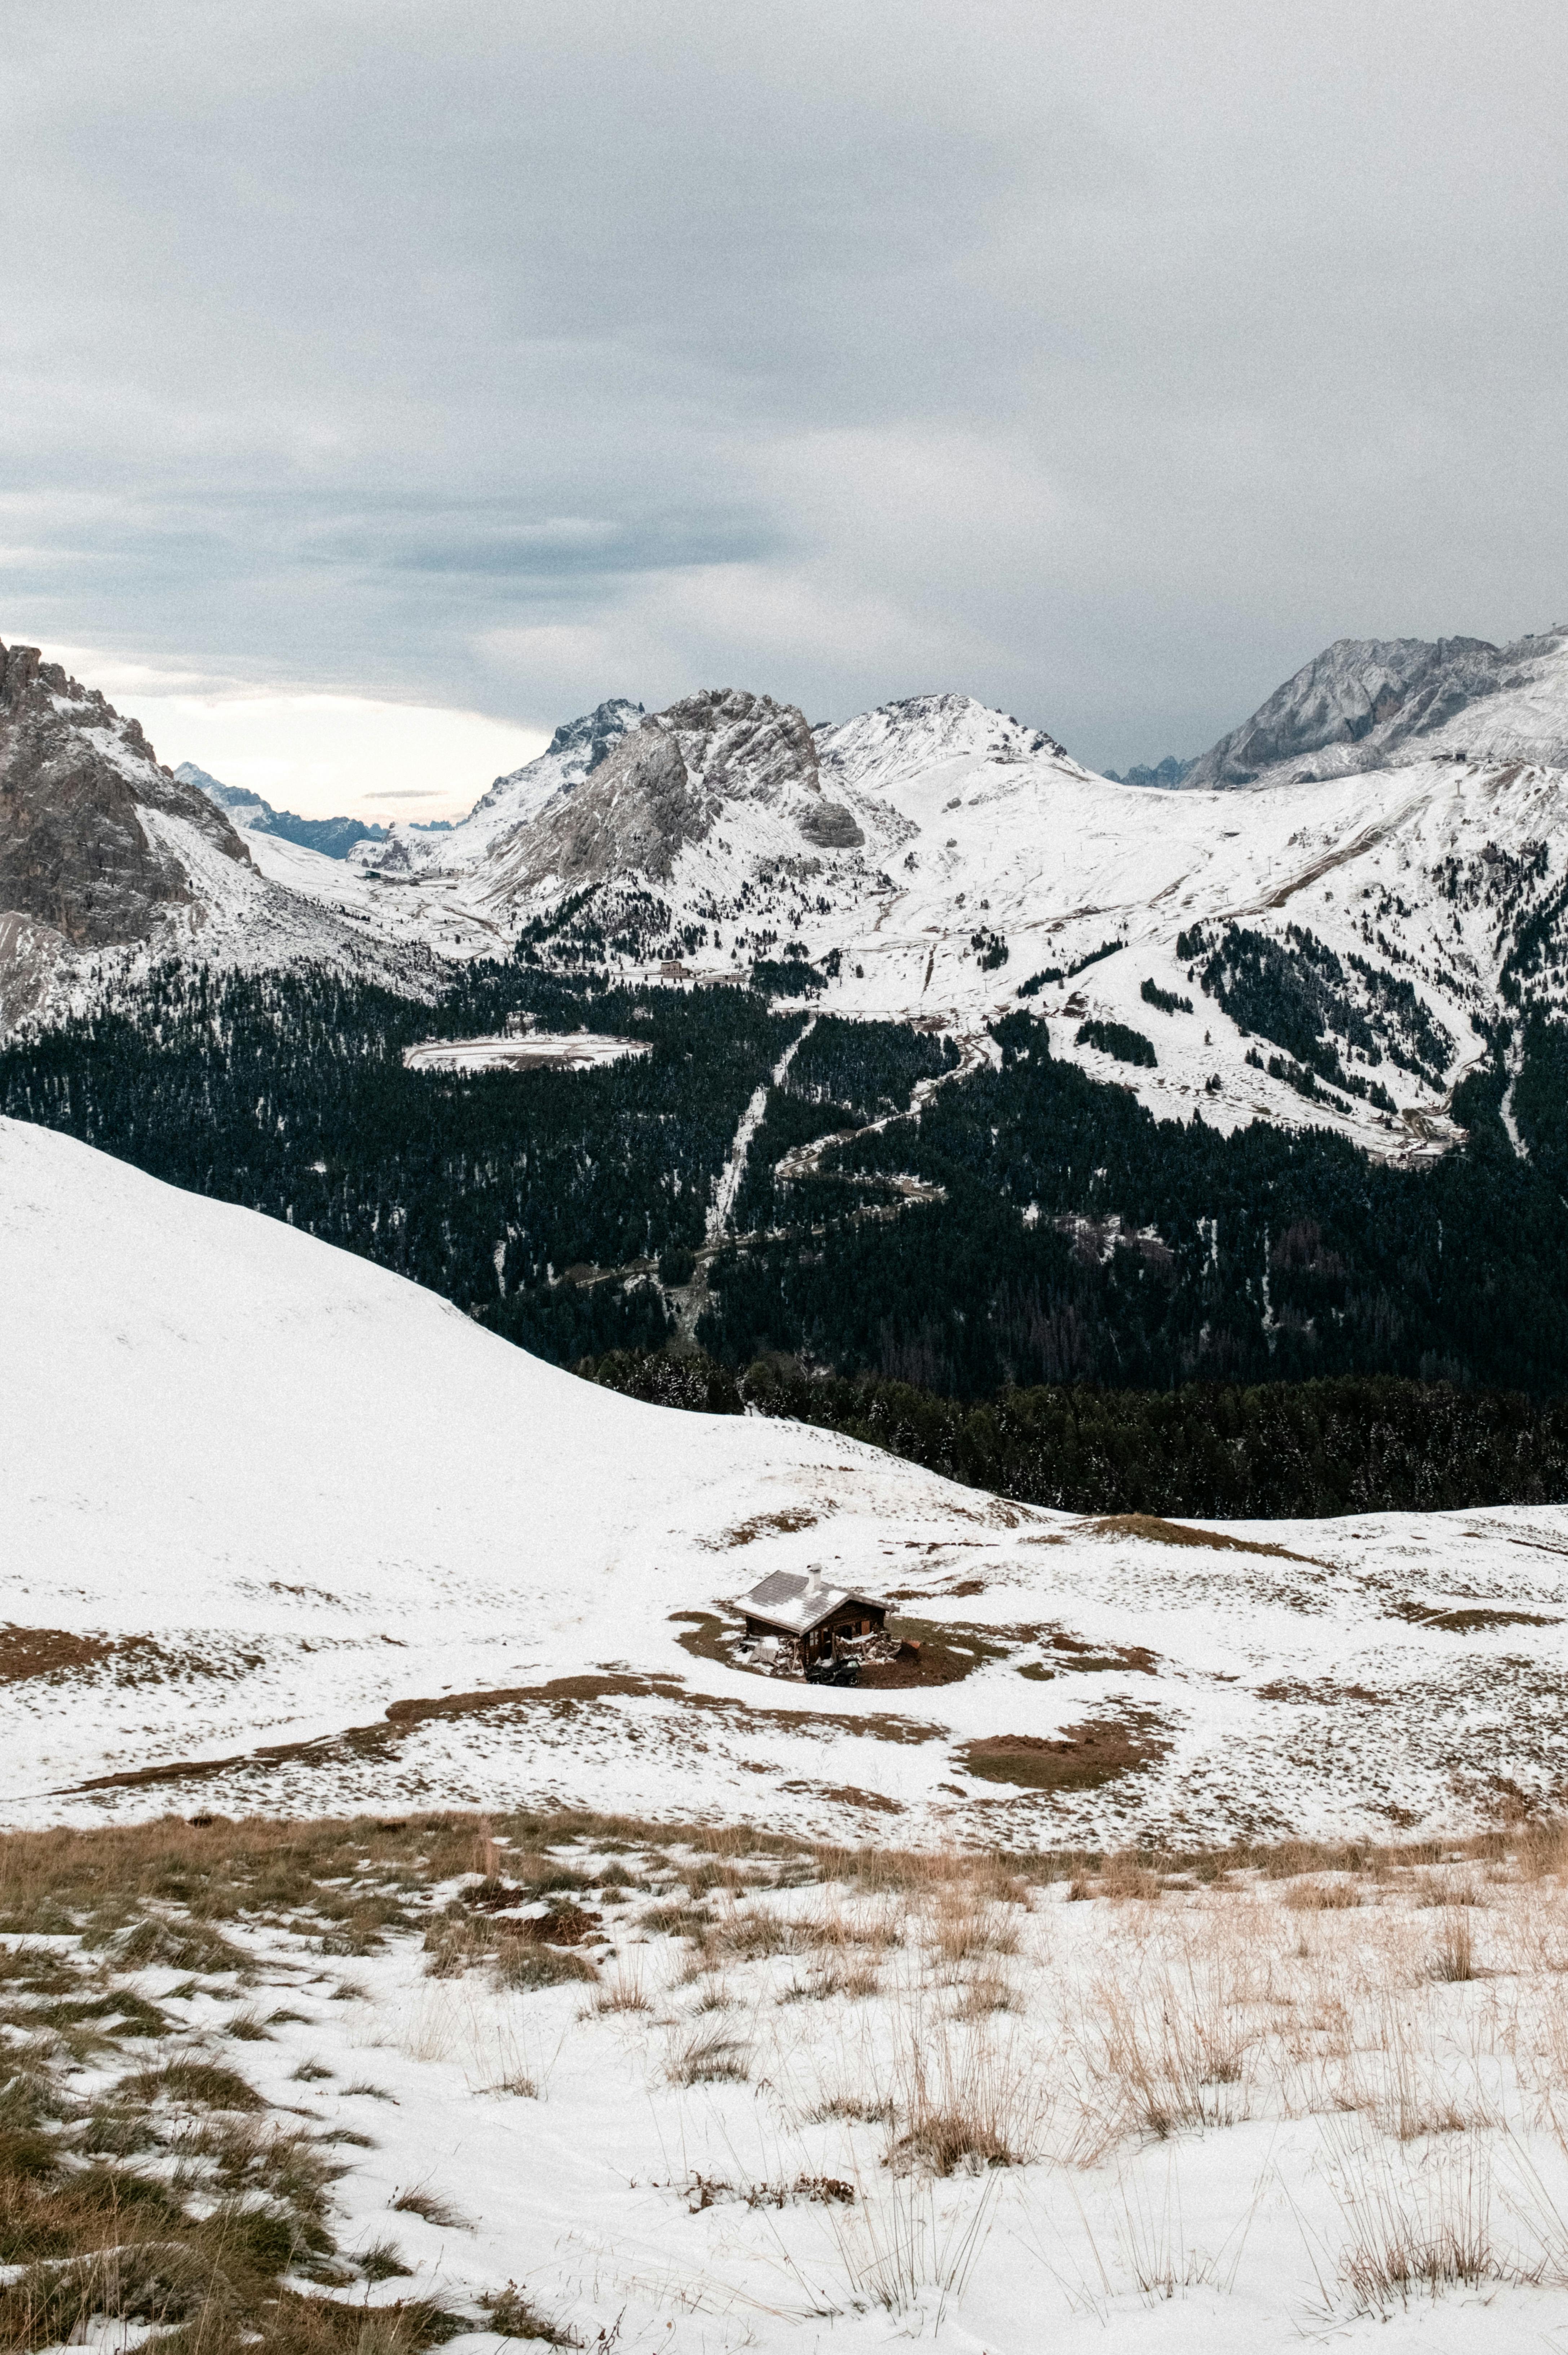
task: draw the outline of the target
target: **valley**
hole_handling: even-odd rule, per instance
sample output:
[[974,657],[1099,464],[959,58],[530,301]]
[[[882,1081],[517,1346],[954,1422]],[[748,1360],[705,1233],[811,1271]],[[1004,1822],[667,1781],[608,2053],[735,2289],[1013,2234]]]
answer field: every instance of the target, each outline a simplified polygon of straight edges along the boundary
[[[5,2342],[406,2355],[426,2347],[953,2343],[1282,2347],[1308,2332],[1430,2349],[1538,2344],[1568,2282],[1562,2074],[1568,1516],[1564,747],[1547,740],[1560,633],[1529,655],[1530,744],[1387,731],[1393,687],[1521,694],[1510,653],[1344,654],[1168,791],[1093,776],[1048,736],[957,696],[922,697],[830,727],[738,690],[597,708],[452,828],[327,832],[166,770],[92,691],[8,652],[1,838],[0,1262],[8,1540],[0,1660],[0,1935]],[[892,1656],[854,1683],[741,1646],[747,1595],[773,1577],[886,1608]],[[1354,725],[1371,677],[1386,761],[1239,777],[1261,744]]]

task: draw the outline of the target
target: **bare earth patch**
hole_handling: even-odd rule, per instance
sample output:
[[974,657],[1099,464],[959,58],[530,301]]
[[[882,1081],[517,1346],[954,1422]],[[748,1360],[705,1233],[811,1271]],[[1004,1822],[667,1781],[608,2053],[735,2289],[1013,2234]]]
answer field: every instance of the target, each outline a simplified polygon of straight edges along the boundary
[[1245,1540],[1141,1513],[1127,1513],[1097,1517],[1079,1524],[1082,1534],[1134,1538],[1173,1546],[1192,1547],[1283,1559],[1330,1570],[1333,1565],[1274,1543],[1258,1540]]
[[197,1662],[178,1663],[149,1638],[134,1636],[113,1639],[54,1629],[8,1626],[0,1630],[0,1683],[16,1683],[36,1678],[61,1678],[112,1663],[119,1681],[139,1682],[166,1677],[181,1666],[201,1672]]
[[1159,1719],[1146,1711],[1131,1711],[1123,1716],[1086,1721],[1049,1738],[1022,1735],[995,1735],[969,1742],[955,1754],[961,1768],[975,1777],[1038,1791],[1072,1790],[1097,1787],[1118,1776],[1155,1764],[1170,1746]]

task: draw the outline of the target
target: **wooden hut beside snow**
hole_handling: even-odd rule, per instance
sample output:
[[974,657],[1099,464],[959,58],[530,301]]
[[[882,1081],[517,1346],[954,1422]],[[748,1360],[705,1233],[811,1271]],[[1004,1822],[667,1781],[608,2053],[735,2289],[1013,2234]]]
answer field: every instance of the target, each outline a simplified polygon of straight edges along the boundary
[[833,1656],[840,1644],[884,1631],[887,1604],[855,1591],[832,1585],[814,1569],[807,1573],[772,1572],[736,1600],[736,1607],[745,1615],[747,1640],[756,1642],[772,1638],[797,1645],[803,1666]]

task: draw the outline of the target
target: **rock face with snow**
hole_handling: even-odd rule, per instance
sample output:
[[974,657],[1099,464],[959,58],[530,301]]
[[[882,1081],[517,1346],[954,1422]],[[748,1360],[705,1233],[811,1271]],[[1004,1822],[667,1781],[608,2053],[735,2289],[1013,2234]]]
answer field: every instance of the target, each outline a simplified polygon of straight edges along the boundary
[[557,800],[579,788],[645,716],[641,704],[615,697],[557,728],[546,751],[519,769],[497,778],[461,825],[448,830],[448,839],[418,826],[397,826],[379,843],[357,846],[353,855],[360,870],[398,879],[471,872],[504,850],[505,844]]
[[144,942],[168,911],[197,905],[203,893],[196,873],[214,858],[249,868],[249,853],[235,828],[201,792],[160,767],[137,722],[122,719],[100,694],[80,685],[30,646],[0,645],[0,1027],[36,1005],[62,955]]
[[184,828],[237,864],[249,864],[246,847],[227,818],[199,792],[159,766],[136,721],[122,719],[102,697],[42,660],[37,647],[0,645],[0,908],[42,921],[74,946],[104,946],[145,938],[161,907],[191,900],[193,886],[178,834]]
[[368,890],[341,862],[250,826],[240,831],[198,781],[161,767],[140,726],[26,645],[0,646],[0,1035],[18,1021],[101,1000],[164,956],[195,954],[217,966],[278,967],[321,961],[418,993],[429,993],[441,954],[461,956],[494,945],[495,930],[436,893],[418,908]]
[[527,868],[516,871],[519,881],[555,873],[573,888],[634,871],[667,882],[682,848],[704,840],[720,820],[743,822],[748,805],[765,809],[794,824],[802,843],[821,848],[855,848],[864,838],[850,810],[823,794],[812,733],[799,709],[740,690],[716,688],[684,698],[623,736],[609,757],[570,798],[550,808],[529,833]]
[[515,824],[532,815],[557,793],[568,792],[597,770],[628,732],[636,728],[644,716],[644,707],[622,697],[601,701],[592,711],[558,726],[544,755],[495,781],[470,815],[475,820],[504,815]]
[[1501,647],[1477,639],[1337,641],[1274,692],[1253,716],[1192,763],[1182,781],[1187,789],[1234,787],[1323,778],[1403,764],[1443,750],[1568,766],[1568,626]]

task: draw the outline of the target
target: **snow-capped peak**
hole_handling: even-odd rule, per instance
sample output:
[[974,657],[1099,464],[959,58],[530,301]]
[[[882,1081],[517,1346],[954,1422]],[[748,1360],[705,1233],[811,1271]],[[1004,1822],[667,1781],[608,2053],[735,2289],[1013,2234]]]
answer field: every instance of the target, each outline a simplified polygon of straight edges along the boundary
[[1407,764],[1448,751],[1495,761],[1520,760],[1568,765],[1568,624],[1499,647],[1476,638],[1338,640],[1273,692],[1252,716],[1193,763],[1182,782],[1186,789],[1310,781]]
[[1008,763],[1046,756],[1065,760],[1064,748],[1043,730],[1033,728],[968,696],[953,693],[930,693],[893,701],[841,723],[825,725],[814,730],[822,776],[858,790],[880,793],[941,762],[956,759]]
[[510,822],[517,823],[531,815],[558,791],[569,790],[599,766],[623,735],[638,726],[644,715],[643,704],[618,697],[605,699],[590,712],[558,725],[545,752],[516,770],[497,778],[470,814],[471,822],[503,812]]

